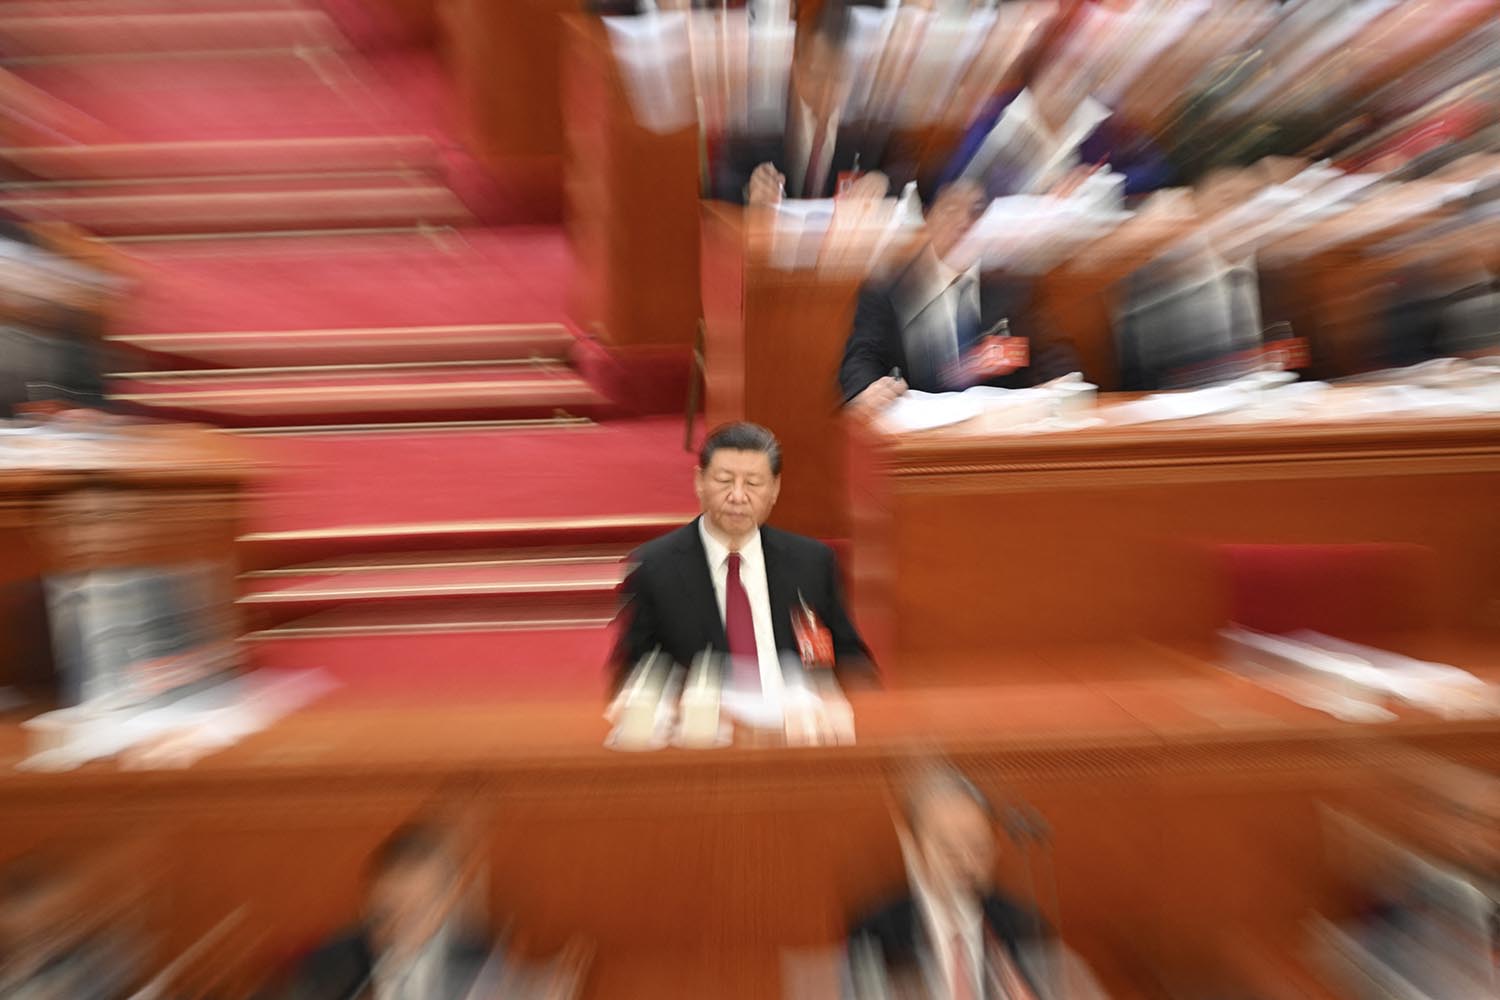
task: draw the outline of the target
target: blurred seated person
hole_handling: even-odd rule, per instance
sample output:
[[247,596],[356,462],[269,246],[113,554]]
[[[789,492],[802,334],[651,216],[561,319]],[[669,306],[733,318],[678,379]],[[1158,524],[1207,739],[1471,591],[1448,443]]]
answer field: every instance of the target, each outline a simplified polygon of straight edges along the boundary
[[863,125],[843,120],[843,106],[849,94],[847,44],[851,29],[851,17],[846,0],[826,0],[813,24],[797,33],[789,82],[786,120],[783,129],[747,135],[725,134],[715,155],[712,184],[714,198],[760,206],[776,205],[784,197],[818,199],[834,196],[841,172],[865,171],[850,187],[851,196],[883,198],[889,189],[889,178],[877,170],[877,146]]
[[977,1000],[990,996],[1011,1000],[1032,1000],[1050,995],[1036,966],[1052,935],[1038,916],[997,891],[993,877],[999,853],[994,809],[981,791],[957,771],[939,767],[918,778],[907,791],[903,820],[909,885],[896,898],[854,923],[847,940],[849,972],[856,997],[885,994],[870,988],[871,980],[901,990],[896,994],[937,1000]]
[[1195,234],[1135,271],[1121,283],[1121,296],[1114,323],[1120,387],[1125,392],[1192,388],[1230,380],[1250,373],[1261,365],[1260,349],[1265,342],[1257,268],[1252,257],[1225,258],[1203,237]]
[[1114,328],[1121,391],[1147,391],[1191,388],[1232,380],[1271,364],[1264,348],[1273,340],[1293,340],[1288,318],[1295,303],[1290,294],[1267,296],[1277,283],[1265,283],[1252,247],[1237,240],[1235,228],[1222,225],[1221,217],[1296,170],[1294,161],[1264,160],[1253,167],[1214,171],[1204,177],[1192,195],[1201,224],[1136,269],[1119,283]]
[[363,917],[357,925],[336,934],[301,961],[286,989],[271,995],[290,1000],[458,1000],[472,996],[501,996],[518,1000],[570,1000],[579,993],[587,961],[581,947],[572,942],[554,962],[536,966],[511,959],[494,941],[473,907],[475,881],[459,850],[455,832],[433,825],[412,822],[397,829],[377,849],[367,867]]
[[615,622],[618,638],[611,661],[617,687],[622,686],[637,663],[657,648],[677,664],[688,666],[707,648],[727,655],[739,685],[772,697],[784,684],[782,657],[800,657],[794,615],[809,610],[828,635],[836,678],[845,683],[874,681],[870,654],[845,608],[836,556],[825,543],[765,525],[779,495],[782,468],[780,444],[768,429],[752,423],[733,423],[711,431],[700,449],[694,484],[702,513],[696,520],[642,546],[631,556],[632,569],[621,587],[622,605]]
[[[870,277],[860,291],[854,319],[838,376],[845,402],[878,411],[910,388],[926,392],[960,390],[978,384],[1020,389],[1076,371],[1078,360],[1072,343],[1048,332],[1036,317],[1030,283],[997,274],[985,275],[963,240],[988,203],[977,181],[957,180],[939,189],[926,209],[925,240],[915,254],[883,275]],[[1017,341],[1024,341],[1026,359],[997,353],[987,334],[1000,331]]]
[[364,894],[364,912],[360,923],[331,937],[302,961],[285,996],[287,1000],[446,1000],[464,997],[489,961],[492,946],[463,910],[465,883],[458,853],[447,832],[436,827],[413,824],[399,828],[377,849],[368,866]]
[[1032,81],[1018,90],[1005,90],[990,100],[967,129],[956,151],[940,175],[940,183],[962,177],[980,182],[989,198],[1025,194],[1066,196],[1076,189],[1088,175],[1106,166],[1124,177],[1123,194],[1128,197],[1147,193],[1169,185],[1174,177],[1169,162],[1143,137],[1116,120],[1112,110],[1088,94],[1086,74],[1077,74],[1058,64],[1035,72]]
[[140,966],[126,912],[121,911],[129,900],[101,900],[99,889],[83,870],[36,858],[27,858],[11,863],[0,876],[0,996],[14,1000],[120,1000],[134,995]]
[[98,347],[105,310],[116,289],[114,279],[92,261],[74,260],[57,238],[17,222],[0,218],[0,415],[9,415],[27,404],[50,403],[61,409],[104,407],[103,367]]

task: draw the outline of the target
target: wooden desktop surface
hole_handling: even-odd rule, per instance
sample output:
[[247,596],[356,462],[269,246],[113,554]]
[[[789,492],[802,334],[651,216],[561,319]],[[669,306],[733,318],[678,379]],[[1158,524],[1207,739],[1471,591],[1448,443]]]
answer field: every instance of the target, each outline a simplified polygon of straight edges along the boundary
[[[1159,980],[1211,976],[1226,969],[1222,941],[1284,930],[1312,905],[1337,913],[1345,903],[1320,854],[1318,804],[1379,793],[1384,783],[1377,766],[1420,748],[1500,772],[1500,723],[1447,722],[1410,710],[1383,727],[1341,724],[1218,671],[1198,649],[1134,642],[1017,651],[1003,685],[857,694],[858,746],[820,749],[739,746],[717,751],[620,754],[601,748],[606,726],[596,703],[373,705],[337,696],[185,771],[129,772],[110,764],[52,776],[14,771],[24,741],[15,724],[0,727],[0,856],[11,856],[55,837],[147,833],[160,845],[167,949],[185,944],[242,903],[266,938],[235,975],[242,986],[355,914],[359,873],[366,854],[396,822],[459,802],[484,811],[491,898],[538,954],[581,934],[599,949],[587,996],[777,997],[784,949],[814,952],[836,946],[848,919],[901,884],[901,861],[890,820],[892,784],[927,754],[944,753],[1000,801],[1023,799],[1041,811],[1052,827],[1058,906],[1046,885],[1029,889],[1019,849],[1007,847],[999,876],[1015,893],[1040,896],[1044,908],[1120,997],[1160,995]],[[1421,647],[1500,680],[1500,645],[1481,635]]]

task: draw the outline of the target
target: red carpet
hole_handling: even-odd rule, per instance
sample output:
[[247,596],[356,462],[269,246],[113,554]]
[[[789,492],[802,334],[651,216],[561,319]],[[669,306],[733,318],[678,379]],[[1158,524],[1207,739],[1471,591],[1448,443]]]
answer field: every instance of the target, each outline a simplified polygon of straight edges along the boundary
[[358,235],[156,244],[131,247],[130,254],[143,265],[145,280],[119,325],[123,331],[136,332],[305,329],[557,321],[566,315],[566,286],[573,262],[565,235],[559,227],[507,227],[495,230],[466,230],[450,234]]
[[323,669],[346,685],[329,698],[346,703],[372,701],[413,703],[500,694],[513,698],[598,697],[603,711],[608,684],[604,667],[612,641],[608,628],[564,630],[494,631],[400,635],[313,637],[256,642],[246,645],[255,666]]
[[694,458],[681,449],[681,419],[664,417],[612,422],[590,428],[558,430],[397,434],[257,439],[248,443],[275,468],[248,511],[247,530],[254,532],[424,522],[681,513],[685,521],[698,511],[691,484]]

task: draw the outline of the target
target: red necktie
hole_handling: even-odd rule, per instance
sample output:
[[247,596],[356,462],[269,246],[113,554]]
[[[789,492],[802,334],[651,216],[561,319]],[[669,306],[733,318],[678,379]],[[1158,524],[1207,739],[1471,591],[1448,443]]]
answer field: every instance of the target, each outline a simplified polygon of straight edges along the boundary
[[752,613],[748,597],[740,577],[741,557],[739,553],[729,553],[727,560],[727,576],[725,590],[725,632],[736,679],[753,691],[760,691],[759,660]]
[[825,180],[821,164],[826,138],[826,129],[822,124],[814,121],[815,132],[804,178],[804,198],[817,198],[821,196]]
[[962,935],[954,933],[951,943],[950,960],[952,964],[952,1000],[978,1000],[978,992],[973,979],[973,969],[968,953],[967,945]]
[[1035,995],[1025,981],[1020,971],[1003,948],[997,948],[992,952],[996,973],[1001,985],[1002,995],[1006,1000],[1035,1000]]

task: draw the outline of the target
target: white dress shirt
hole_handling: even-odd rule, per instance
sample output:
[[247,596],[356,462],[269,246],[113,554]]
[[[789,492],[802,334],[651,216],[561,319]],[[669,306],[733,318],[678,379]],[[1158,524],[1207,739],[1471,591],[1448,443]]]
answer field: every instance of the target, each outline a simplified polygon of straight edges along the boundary
[[429,1000],[442,995],[445,991],[443,984],[447,974],[448,934],[445,928],[439,930],[410,961],[399,967],[387,962],[378,962],[372,977],[372,990],[375,1000]]
[[[757,530],[740,550],[740,580],[749,602],[754,629],[762,691],[766,697],[778,697],[784,689],[784,682],[776,644],[761,534]],[[721,623],[725,621],[729,548],[708,529],[705,518],[699,517],[698,526],[715,592]]]
[[972,994],[977,1000],[985,995],[985,938],[982,912],[977,900],[970,898],[941,901],[918,881],[916,895],[931,947],[928,981],[933,986],[941,986],[941,992],[934,995],[946,998],[954,997],[956,963],[954,954],[955,938],[962,940],[969,970]]

